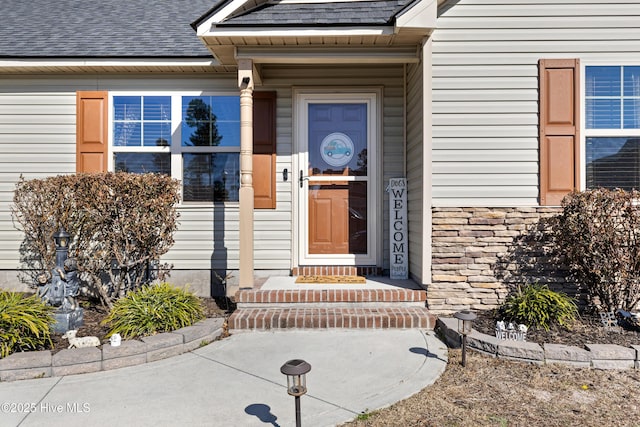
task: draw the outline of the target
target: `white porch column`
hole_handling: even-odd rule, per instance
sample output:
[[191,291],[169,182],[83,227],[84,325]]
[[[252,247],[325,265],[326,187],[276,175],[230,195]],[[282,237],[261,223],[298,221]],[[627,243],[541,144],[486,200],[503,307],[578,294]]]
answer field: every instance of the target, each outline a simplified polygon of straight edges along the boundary
[[239,215],[239,288],[252,288],[254,283],[254,232],[253,221],[254,203],[253,170],[252,158],[253,154],[253,101],[252,94],[254,86],[252,67],[252,61],[247,59],[239,59],[238,64],[238,83],[240,91],[240,168]]

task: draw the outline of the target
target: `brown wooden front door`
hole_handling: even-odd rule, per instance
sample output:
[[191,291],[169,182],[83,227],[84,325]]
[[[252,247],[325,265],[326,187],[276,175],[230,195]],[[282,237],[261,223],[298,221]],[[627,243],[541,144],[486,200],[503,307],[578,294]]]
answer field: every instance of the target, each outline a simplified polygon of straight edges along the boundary
[[329,254],[333,253],[344,254],[349,253],[348,200],[348,189],[345,183],[336,183],[331,185],[313,184],[309,191],[309,254]]

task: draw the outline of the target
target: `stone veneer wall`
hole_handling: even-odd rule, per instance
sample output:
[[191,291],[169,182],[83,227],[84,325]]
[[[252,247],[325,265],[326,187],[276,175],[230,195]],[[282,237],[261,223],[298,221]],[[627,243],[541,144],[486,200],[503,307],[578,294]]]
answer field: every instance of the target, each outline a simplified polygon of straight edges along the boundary
[[546,235],[548,219],[561,212],[561,208],[535,207],[493,208],[443,208],[433,208],[432,237],[432,282],[427,289],[427,306],[436,314],[449,314],[463,309],[486,310],[498,307],[504,300],[511,286],[517,283],[547,282],[554,290],[575,291],[575,285],[565,282],[566,269],[552,260]]

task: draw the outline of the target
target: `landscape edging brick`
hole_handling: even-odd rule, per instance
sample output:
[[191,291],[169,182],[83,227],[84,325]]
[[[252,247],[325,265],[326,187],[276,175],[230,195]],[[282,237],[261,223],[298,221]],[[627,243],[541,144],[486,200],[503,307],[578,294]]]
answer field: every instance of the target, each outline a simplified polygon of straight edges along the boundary
[[53,355],[49,350],[44,351],[22,352],[14,353],[0,360],[0,382],[7,382],[26,379],[33,379],[103,371],[155,361],[185,353],[212,342],[222,335],[225,318],[211,318],[198,322],[192,326],[184,328],[168,333],[164,333],[138,340],[123,340],[121,346],[113,347],[106,343],[100,348],[95,347],[63,350]]
[[[467,347],[474,350],[499,358],[530,363],[552,364],[557,363],[580,367],[599,369],[617,369],[621,370],[634,369],[640,369],[640,345],[633,345],[629,348],[620,346],[600,345],[586,345],[587,349],[581,349],[577,347],[565,346],[554,344],[545,344],[541,348],[537,343],[499,340],[495,337],[473,330],[467,337]],[[461,337],[457,330],[457,319],[445,317],[439,317],[437,322],[436,329],[445,339],[448,346],[454,348],[460,348]],[[517,357],[521,355],[530,357]]]

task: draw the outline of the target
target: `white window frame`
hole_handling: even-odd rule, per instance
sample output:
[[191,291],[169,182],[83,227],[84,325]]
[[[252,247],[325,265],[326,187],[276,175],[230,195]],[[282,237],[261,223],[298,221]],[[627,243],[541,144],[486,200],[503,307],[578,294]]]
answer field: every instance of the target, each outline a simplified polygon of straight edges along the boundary
[[620,67],[627,66],[640,66],[640,62],[618,61],[608,61],[604,62],[596,61],[581,62],[580,77],[581,75],[580,94],[580,154],[580,188],[582,191],[586,190],[586,140],[590,137],[609,137],[613,138],[620,137],[640,137],[640,128],[636,129],[586,129],[586,92],[587,78],[586,71],[587,67],[602,66]]
[[[181,142],[182,108],[182,97],[187,96],[234,96],[239,97],[239,93],[231,91],[109,91],[108,123],[108,171],[115,171],[114,154],[118,152],[143,153],[170,153],[171,177],[180,181],[180,204],[189,206],[196,205],[208,205],[224,203],[225,206],[239,206],[239,201],[214,202],[213,200],[207,201],[183,201],[183,153],[234,153],[240,154],[240,146],[213,146],[209,147],[203,146],[182,146]],[[169,146],[144,146],[128,147],[114,146],[114,97],[120,96],[138,96],[142,97],[155,96],[169,96],[171,100],[171,138]]]

